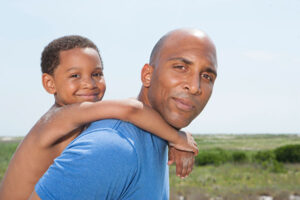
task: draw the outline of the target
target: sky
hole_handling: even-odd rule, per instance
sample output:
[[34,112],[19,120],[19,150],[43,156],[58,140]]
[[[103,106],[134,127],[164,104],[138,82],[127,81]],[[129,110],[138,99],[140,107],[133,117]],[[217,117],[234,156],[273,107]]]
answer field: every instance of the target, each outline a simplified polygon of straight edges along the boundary
[[75,34],[87,37],[93,41],[99,48],[104,62],[104,71],[107,87],[104,99],[123,99],[129,97],[136,97],[141,87],[140,72],[144,64],[148,62],[150,53],[157,40],[166,33],[177,28],[198,28],[204,30],[216,44],[218,61],[218,77],[215,83],[213,94],[204,111],[184,130],[194,133],[204,134],[223,133],[227,134],[274,133],[300,133],[300,0],[212,0],[208,1],[198,0],[153,0],[149,1],[141,0],[112,0],[108,1],[100,0],[91,1],[71,0],[31,1],[13,0],[9,1],[1,1],[0,14],[0,76],[0,136],[25,136],[34,124],[49,108],[55,99],[44,90],[41,83],[40,56],[43,49],[53,39],[66,35]]

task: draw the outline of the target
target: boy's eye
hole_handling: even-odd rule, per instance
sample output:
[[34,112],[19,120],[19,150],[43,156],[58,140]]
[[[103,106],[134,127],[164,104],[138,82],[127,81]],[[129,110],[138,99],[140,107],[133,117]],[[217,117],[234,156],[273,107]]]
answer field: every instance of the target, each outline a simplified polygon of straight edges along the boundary
[[78,74],[73,74],[72,73],[71,78],[79,78],[81,76]]

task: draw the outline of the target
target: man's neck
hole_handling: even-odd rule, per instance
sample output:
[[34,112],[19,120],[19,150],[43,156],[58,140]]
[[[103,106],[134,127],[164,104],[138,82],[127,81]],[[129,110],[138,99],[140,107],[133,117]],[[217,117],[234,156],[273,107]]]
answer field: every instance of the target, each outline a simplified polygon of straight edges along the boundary
[[[154,109],[155,110],[151,105],[147,94],[148,94],[147,88],[142,87],[138,96],[138,100],[142,102],[143,104],[148,106]],[[172,126],[174,129],[179,130],[181,129],[176,127],[175,127],[170,124],[168,125]],[[158,113],[158,114],[162,115],[159,113],[160,112],[156,110]]]
[[150,107],[152,107],[149,101],[147,94],[147,88],[142,87],[138,96],[138,100],[142,102],[144,104]]

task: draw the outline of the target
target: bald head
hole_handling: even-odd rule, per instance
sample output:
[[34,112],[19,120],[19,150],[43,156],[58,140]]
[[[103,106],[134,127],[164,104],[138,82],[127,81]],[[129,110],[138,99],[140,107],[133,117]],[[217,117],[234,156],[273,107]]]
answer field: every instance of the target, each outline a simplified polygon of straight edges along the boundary
[[217,72],[216,51],[213,43],[203,31],[192,29],[179,29],[170,32],[163,36],[157,43],[152,51],[149,64],[145,64],[142,70],[141,76],[143,84],[139,97],[141,101],[155,110],[172,126],[179,129],[188,125],[203,109],[211,96],[215,80],[217,76]]
[[177,29],[172,31],[171,31],[166,34],[162,37],[160,39],[155,45],[151,53],[149,63],[150,65],[155,66],[155,63],[159,56],[163,48],[171,45],[168,43],[172,43],[174,46],[174,48],[179,48],[181,47],[180,43],[183,42],[189,42],[191,38],[200,41],[205,48],[210,52],[213,52],[216,56],[216,52],[215,47],[213,43],[206,33],[201,30],[197,29]]

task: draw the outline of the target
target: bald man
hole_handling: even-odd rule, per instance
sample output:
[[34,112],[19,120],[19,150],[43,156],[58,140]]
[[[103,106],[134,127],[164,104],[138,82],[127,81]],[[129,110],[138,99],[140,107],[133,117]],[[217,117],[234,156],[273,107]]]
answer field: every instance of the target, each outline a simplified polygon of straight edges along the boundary
[[[69,145],[40,180],[36,186],[31,199],[73,199],[140,199],[169,199],[169,177],[167,163],[167,142],[141,129],[130,123],[113,119],[109,119],[95,122]],[[141,72],[142,86],[139,96],[140,101],[156,110],[173,127],[180,129],[188,125],[203,109],[211,96],[217,73],[216,51],[213,43],[205,33],[199,30],[189,29],[179,29],[168,33],[159,40],[152,51],[149,64],[145,64]],[[188,156],[178,157],[173,159],[188,165],[194,161],[191,159],[179,160]],[[186,151],[181,154],[188,154]]]

